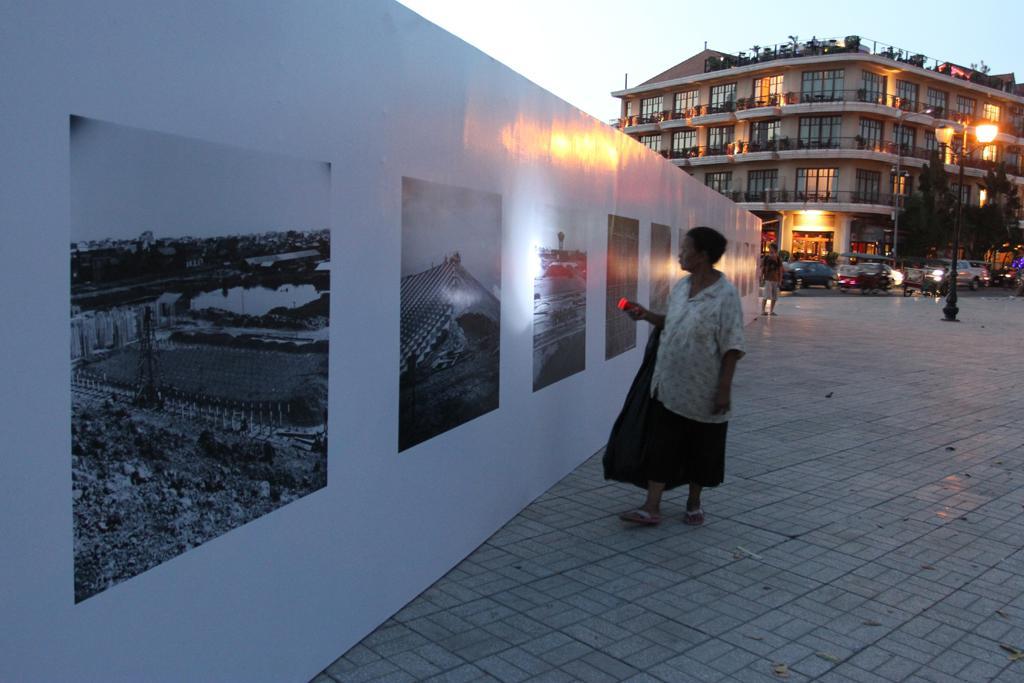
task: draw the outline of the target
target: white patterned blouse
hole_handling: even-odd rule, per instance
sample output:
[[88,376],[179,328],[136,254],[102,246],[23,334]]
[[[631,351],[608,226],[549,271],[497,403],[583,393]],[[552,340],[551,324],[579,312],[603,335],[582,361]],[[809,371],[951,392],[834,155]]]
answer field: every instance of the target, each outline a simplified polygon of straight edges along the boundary
[[658,398],[668,410],[695,421],[711,423],[728,422],[731,412],[713,415],[714,401],[718,386],[722,358],[728,350],[738,350],[742,356],[745,352],[741,301],[735,288],[722,273],[717,281],[690,298],[690,275],[682,279],[672,288],[653,375],[651,395]]

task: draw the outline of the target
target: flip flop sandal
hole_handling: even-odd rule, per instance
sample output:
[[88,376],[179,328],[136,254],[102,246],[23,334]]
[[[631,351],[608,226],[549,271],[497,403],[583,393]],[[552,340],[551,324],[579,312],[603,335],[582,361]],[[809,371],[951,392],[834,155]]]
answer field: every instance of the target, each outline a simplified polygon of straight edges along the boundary
[[619,514],[620,520],[633,523],[652,526],[661,523],[661,515],[653,515],[642,509],[637,509]]
[[705,520],[704,513],[701,507],[693,511],[686,510],[683,522],[688,525],[702,525]]

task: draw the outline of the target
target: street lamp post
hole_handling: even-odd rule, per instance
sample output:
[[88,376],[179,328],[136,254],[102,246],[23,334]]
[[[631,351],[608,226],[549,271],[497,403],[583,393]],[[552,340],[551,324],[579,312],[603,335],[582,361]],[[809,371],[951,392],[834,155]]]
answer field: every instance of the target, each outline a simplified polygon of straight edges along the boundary
[[899,219],[903,187],[901,166],[903,135],[903,120],[908,112],[902,110],[898,118],[897,128],[899,132],[895,136],[897,159],[895,169],[895,179],[893,185],[894,191],[893,204],[894,202],[893,221],[893,239],[892,256],[894,260],[894,267],[898,267],[895,261],[898,257],[898,241]]
[[[969,126],[964,121],[960,134],[961,142],[959,151],[955,151],[951,144],[956,131],[950,126],[943,126],[935,129],[936,140],[952,153],[956,154],[959,162],[958,179],[958,208],[954,231],[951,259],[949,290],[943,312],[945,316],[944,321],[957,322],[958,311],[957,278],[958,271],[957,260],[963,215],[964,193],[964,167],[965,157],[975,150],[967,147]],[[997,126],[989,124],[975,126],[975,137],[980,146],[986,145],[994,140],[998,132]]]

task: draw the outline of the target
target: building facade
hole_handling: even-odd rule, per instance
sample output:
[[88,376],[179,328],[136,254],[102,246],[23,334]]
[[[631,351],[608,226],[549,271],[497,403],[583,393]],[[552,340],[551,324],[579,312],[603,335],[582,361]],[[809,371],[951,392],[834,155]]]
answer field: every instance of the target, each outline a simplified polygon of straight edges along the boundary
[[763,219],[763,245],[775,240],[797,258],[820,258],[830,251],[889,254],[898,249],[899,236],[896,209],[917,186],[918,174],[937,149],[942,154],[955,191],[957,167],[954,156],[936,142],[935,127],[995,123],[1001,130],[995,141],[965,158],[964,197],[972,205],[986,202],[986,191],[980,186],[988,171],[1002,161],[1018,194],[1024,192],[1024,87],[1016,84],[1012,74],[995,76],[849,36],[843,39],[785,43],[733,55],[706,49],[640,85],[612,93],[622,101],[620,129]]

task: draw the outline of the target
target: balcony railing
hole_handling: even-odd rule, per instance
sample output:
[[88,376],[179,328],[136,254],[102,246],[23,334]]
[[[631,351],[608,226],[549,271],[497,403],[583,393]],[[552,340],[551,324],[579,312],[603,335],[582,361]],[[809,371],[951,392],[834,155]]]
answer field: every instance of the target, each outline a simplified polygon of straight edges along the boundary
[[[716,145],[692,146],[662,150],[661,155],[666,158],[675,160],[682,159],[686,160],[714,156],[732,156],[760,152],[781,152],[799,150],[860,150],[928,161],[932,158],[933,150],[889,141],[873,140],[859,136],[849,137],[805,139],[793,139],[786,137],[764,142],[752,141],[737,141]],[[987,171],[996,169],[1000,162],[981,159],[973,156],[968,156],[965,160],[965,167]],[[1007,173],[1018,176],[1024,176],[1024,161],[1019,155],[1005,161]],[[952,164],[951,159],[945,162]]]
[[[677,120],[686,120],[705,115],[795,104],[827,104],[841,102],[858,102],[881,105],[904,112],[927,114],[935,118],[961,121],[970,116],[942,106],[889,94],[878,93],[861,88],[809,93],[789,92],[767,98],[743,98],[716,105],[702,105],[680,110],[669,110],[643,115],[636,115],[620,119],[619,128]],[[1019,137],[1024,137],[1024,123],[1004,122],[998,124],[1001,131]]]
[[845,203],[893,206],[894,195],[877,192],[845,191],[796,191],[772,189],[743,192],[740,201],[769,203],[788,202],[823,204]]
[[[718,192],[736,202],[772,204],[777,203],[794,203],[818,205],[839,204],[857,204],[891,208],[896,206],[895,199],[900,198],[900,206],[906,202],[907,195],[900,196],[889,193],[853,190],[820,191],[776,189],[750,190],[745,191],[729,188]],[[1024,219],[1024,210],[1022,210],[1022,219]],[[976,202],[971,203],[976,206]]]
[[897,62],[938,72],[947,76],[972,82],[1001,91],[1012,92],[1011,84],[981,71],[928,57],[922,53],[914,52],[855,35],[850,35],[843,38],[812,39],[801,43],[795,38],[790,42],[764,46],[754,45],[749,52],[740,52],[735,55],[711,56],[705,62],[704,72],[709,72],[776,60],[844,53],[854,53],[875,55]]

